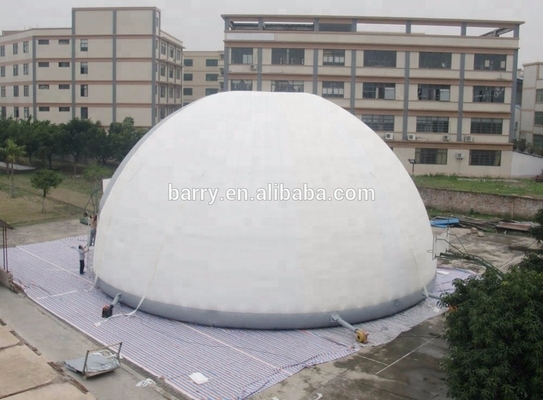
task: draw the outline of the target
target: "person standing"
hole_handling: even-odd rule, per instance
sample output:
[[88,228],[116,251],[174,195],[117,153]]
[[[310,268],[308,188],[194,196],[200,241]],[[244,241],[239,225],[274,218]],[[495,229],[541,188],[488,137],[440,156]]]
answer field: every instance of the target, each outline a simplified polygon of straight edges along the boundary
[[85,254],[89,251],[88,246],[84,247],[81,245],[79,245],[78,252],[79,252],[80,268],[80,275],[82,275],[84,274],[85,264]]
[[94,246],[96,237],[97,227],[97,215],[93,215],[91,218],[90,227],[91,225],[90,233],[89,246]]

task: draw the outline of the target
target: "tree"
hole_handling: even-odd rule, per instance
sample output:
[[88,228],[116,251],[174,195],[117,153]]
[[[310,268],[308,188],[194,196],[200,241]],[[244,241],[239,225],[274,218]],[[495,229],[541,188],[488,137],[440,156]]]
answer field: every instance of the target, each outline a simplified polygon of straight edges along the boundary
[[92,165],[83,170],[83,175],[85,180],[89,185],[91,189],[90,200],[92,202],[94,213],[97,213],[100,197],[102,185],[102,180],[111,177],[111,173],[109,169],[99,165]]
[[14,140],[8,138],[4,147],[0,148],[0,153],[3,157],[6,164],[6,169],[7,173],[10,178],[11,188],[11,197],[14,198],[15,196],[15,190],[14,175],[15,165],[25,154],[25,150],[24,146],[20,146],[16,144]]
[[62,183],[63,177],[61,173],[51,170],[45,169],[41,169],[34,173],[31,179],[31,183],[34,188],[42,190],[42,213],[45,213],[45,199],[51,188],[55,188]]
[[69,123],[59,125],[60,133],[60,144],[63,154],[71,155],[73,160],[74,174],[77,173],[77,164],[81,156],[88,150],[87,146],[88,132],[95,128],[90,120],[81,120],[76,118],[68,122]]
[[[462,281],[458,280],[454,282],[455,292],[442,297],[441,303],[449,308],[446,318],[445,337],[449,345],[449,351],[443,362],[449,388],[449,397],[460,400],[507,400],[543,398],[543,257],[541,253],[531,253],[526,255],[522,262],[502,275],[489,268],[483,276]],[[540,210],[538,217],[543,215]]]
[[95,125],[87,132],[87,149],[88,155],[94,159],[98,164],[105,165],[107,161],[113,158],[114,150],[112,144],[111,136],[99,125]]
[[109,131],[109,135],[111,139],[111,144],[114,158],[119,161],[122,161],[141,138],[145,135],[145,131],[143,129],[139,129],[134,126],[134,119],[130,117],[126,117],[122,123],[111,123]]

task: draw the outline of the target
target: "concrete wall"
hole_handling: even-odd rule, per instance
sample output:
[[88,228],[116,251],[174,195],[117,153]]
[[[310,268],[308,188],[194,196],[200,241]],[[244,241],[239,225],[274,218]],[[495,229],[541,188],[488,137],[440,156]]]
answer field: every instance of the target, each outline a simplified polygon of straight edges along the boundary
[[525,154],[518,152],[513,152],[512,157],[512,166],[511,177],[533,177],[542,173],[543,169],[543,158],[536,156]]
[[532,219],[539,209],[543,208],[543,199],[536,199],[527,197],[513,196],[503,196],[499,195],[465,192],[439,189],[425,188],[419,188],[419,192],[427,208],[435,208],[447,212],[456,212],[468,214],[471,211],[482,214],[497,215],[509,218],[519,218]]

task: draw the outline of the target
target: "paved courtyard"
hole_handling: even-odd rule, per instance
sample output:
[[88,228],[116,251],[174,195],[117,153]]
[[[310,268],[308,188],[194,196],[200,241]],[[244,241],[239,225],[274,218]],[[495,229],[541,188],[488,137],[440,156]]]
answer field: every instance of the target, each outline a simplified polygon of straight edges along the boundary
[[[446,388],[443,374],[439,369],[439,361],[447,348],[440,336],[443,326],[442,316],[437,316],[401,334],[393,341],[383,345],[367,346],[345,358],[307,368],[285,380],[252,397],[256,399],[317,399],[320,395],[324,399],[347,399],[446,398]],[[95,341],[54,317],[23,295],[13,293],[4,288],[0,288],[0,317],[12,330],[38,350],[48,359],[59,364],[65,359],[72,358],[97,345]],[[129,363],[123,363],[123,369],[85,382],[77,375],[67,371],[65,375],[78,381],[99,399],[118,399],[122,398],[139,399],[186,398],[181,393],[172,391],[157,378]],[[482,249],[492,255],[501,254],[500,259],[493,259],[495,265],[502,266],[515,261],[522,253],[507,250],[510,245],[530,245],[534,241],[527,238],[489,234],[482,238],[465,234],[465,229],[457,232],[465,248]],[[10,244],[20,245],[85,234],[88,228],[74,221],[20,228],[10,235]],[[138,388],[136,384],[147,378],[155,380],[158,384]],[[454,261],[455,266],[469,266],[462,262]],[[36,325],[44,328],[35,329]]]

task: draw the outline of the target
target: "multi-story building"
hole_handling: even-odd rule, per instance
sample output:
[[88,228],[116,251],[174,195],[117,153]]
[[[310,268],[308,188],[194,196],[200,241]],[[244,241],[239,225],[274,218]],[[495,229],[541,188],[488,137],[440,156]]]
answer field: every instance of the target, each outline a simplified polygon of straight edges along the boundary
[[543,62],[524,64],[523,78],[522,106],[521,129],[521,138],[539,148],[543,148]]
[[[222,15],[225,22],[224,90],[250,90],[304,92],[323,96],[359,117],[385,140],[408,169],[418,174],[436,173],[485,176],[507,176],[511,175],[512,143],[515,132],[515,112],[520,22],[406,18],[269,15]],[[397,29],[384,29],[383,25],[392,25]],[[437,34],[430,30],[441,30]]]
[[183,83],[183,105],[186,105],[205,96],[217,93],[223,89],[224,77],[224,51],[185,51],[184,56]]
[[137,126],[150,127],[180,107],[182,100],[182,72],[183,46],[181,41],[161,30],[161,11],[153,7],[121,8],[76,8],[72,10],[72,28],[45,28],[3,32],[0,38],[0,110],[3,115],[21,118],[32,116],[40,120],[49,120],[54,123],[62,123],[74,118],[88,118],[108,126],[112,122],[120,122],[126,117],[133,117]]

